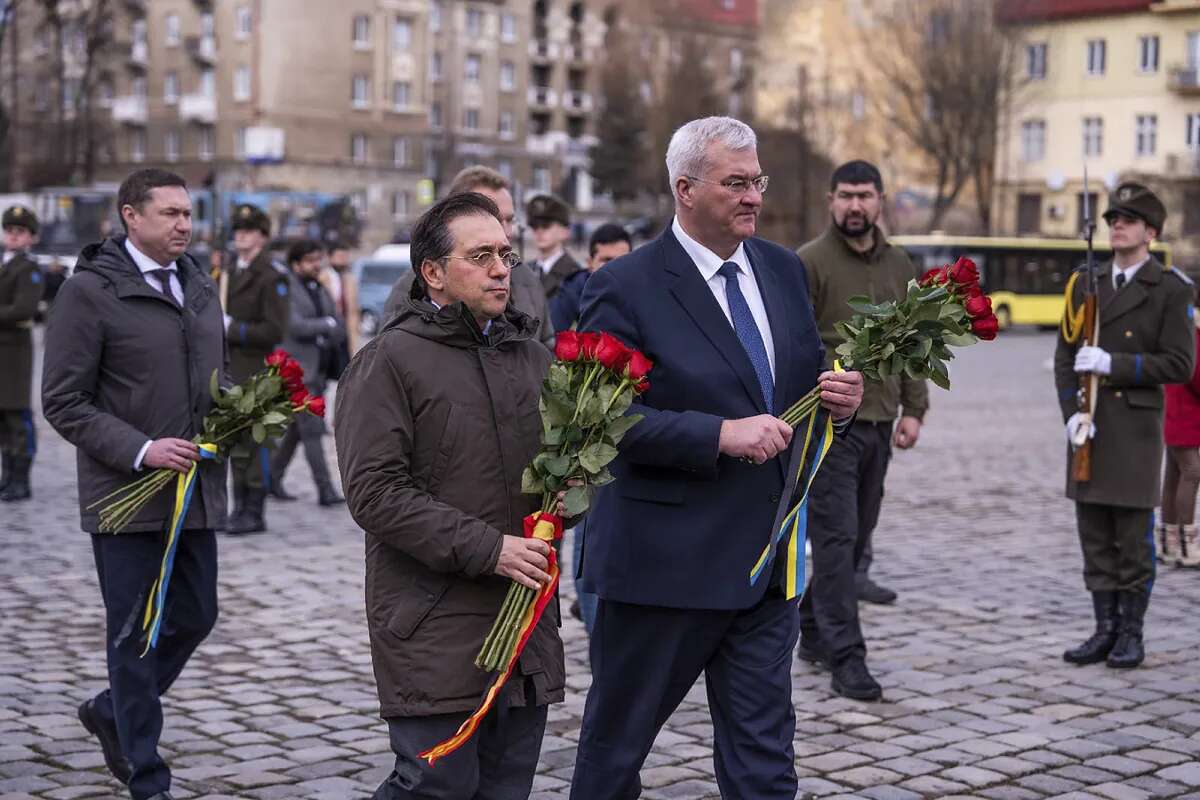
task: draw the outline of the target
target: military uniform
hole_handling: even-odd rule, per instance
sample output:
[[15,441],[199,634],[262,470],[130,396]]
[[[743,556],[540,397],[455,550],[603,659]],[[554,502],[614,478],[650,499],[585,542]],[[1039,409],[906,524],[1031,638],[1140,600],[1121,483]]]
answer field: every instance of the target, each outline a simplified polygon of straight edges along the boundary
[[[227,332],[230,378],[239,384],[264,368],[264,360],[285,338],[290,310],[288,269],[273,259],[265,247],[247,266],[239,265],[229,280],[226,314],[230,317]],[[250,455],[236,454],[231,458],[235,497],[235,515],[228,528],[231,533],[262,530],[262,509],[265,493],[269,486],[270,447],[264,445]],[[269,236],[270,220],[263,211],[252,205],[241,205],[234,211],[233,230],[256,229]]]
[[[29,476],[36,449],[36,437],[31,408],[33,361],[32,331],[43,289],[43,276],[36,262],[25,252],[6,252],[0,270],[0,474],[0,500],[8,502],[30,498]],[[18,205],[7,208],[2,217],[3,227],[18,226],[37,234],[38,220],[30,209]]]
[[[530,262],[530,267],[541,280],[547,302],[552,300],[558,293],[564,282],[584,268],[564,249],[549,270],[544,269],[540,262]],[[554,195],[539,195],[531,200],[526,206],[526,216],[530,226],[535,226],[539,223],[557,223],[569,228],[570,222],[570,210],[566,202]]]
[[[1071,663],[1094,663],[1105,659],[1114,667],[1135,667],[1142,659],[1142,623],[1155,576],[1153,510],[1159,499],[1160,466],[1163,458],[1163,385],[1188,381],[1192,373],[1195,354],[1191,281],[1179,271],[1166,268],[1152,256],[1117,288],[1112,261],[1098,269],[1097,310],[1100,321],[1098,348],[1111,358],[1107,374],[1099,378],[1091,443],[1091,479],[1083,483],[1073,480],[1069,454],[1066,494],[1075,501],[1079,534],[1083,553],[1085,587],[1093,594],[1097,631],[1085,644],[1063,655]],[[1139,184],[1121,184],[1113,194],[1104,218],[1120,215],[1143,220],[1161,234],[1166,213],[1159,199]],[[1064,421],[1078,412],[1077,395],[1081,380],[1074,363],[1084,337],[1070,343],[1060,331],[1055,354],[1055,380]],[[1069,302],[1075,310],[1084,302],[1084,280],[1079,279]]]

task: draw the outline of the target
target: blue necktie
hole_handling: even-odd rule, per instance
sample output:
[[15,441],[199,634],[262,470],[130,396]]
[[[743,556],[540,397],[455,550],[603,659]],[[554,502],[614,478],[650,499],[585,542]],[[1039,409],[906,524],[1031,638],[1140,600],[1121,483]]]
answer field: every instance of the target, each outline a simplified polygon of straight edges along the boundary
[[773,398],[774,388],[768,355],[760,332],[738,282],[739,266],[732,262],[725,262],[718,272],[725,280],[726,297],[735,332],[750,360],[759,382],[768,412],[773,412]]

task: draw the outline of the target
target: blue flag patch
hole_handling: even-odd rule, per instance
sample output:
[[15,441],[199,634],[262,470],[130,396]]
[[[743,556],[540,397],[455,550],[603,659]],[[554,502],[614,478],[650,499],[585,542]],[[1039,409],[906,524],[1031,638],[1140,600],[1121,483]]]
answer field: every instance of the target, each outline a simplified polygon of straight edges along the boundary
[[287,296],[288,292],[287,284],[283,283],[279,283],[276,288],[278,296]]
[[41,277],[40,272],[35,271],[31,273],[30,279],[33,284],[37,284],[41,282]]

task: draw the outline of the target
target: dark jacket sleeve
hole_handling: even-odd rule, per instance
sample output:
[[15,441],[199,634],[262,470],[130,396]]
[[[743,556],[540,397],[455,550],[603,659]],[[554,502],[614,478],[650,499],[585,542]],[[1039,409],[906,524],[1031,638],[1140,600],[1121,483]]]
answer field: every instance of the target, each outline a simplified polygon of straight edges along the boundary
[[93,458],[116,470],[132,473],[134,462],[142,446],[151,438],[123,420],[97,407],[94,401],[104,344],[103,324],[100,311],[89,292],[94,291],[81,280],[73,279],[65,283],[50,314],[46,336],[42,391],[44,416],[63,438]]
[[37,313],[38,305],[43,293],[43,288],[40,278],[41,274],[39,268],[35,265],[29,265],[26,274],[21,276],[11,302],[6,304],[0,304],[0,328],[16,328],[19,324],[34,319]]
[[[715,470],[718,461],[720,431],[723,420],[718,416],[695,411],[673,411],[656,409],[635,401],[628,414],[641,414],[644,418],[627,433],[618,446],[628,462],[654,466],[698,470]],[[611,273],[602,269],[591,276],[584,290],[579,330],[606,332],[616,337],[628,346],[641,347],[636,321],[626,306]],[[653,371],[649,376],[653,383]]]
[[1113,353],[1111,371],[1108,380],[1109,385],[1126,387],[1185,383],[1190,379],[1195,361],[1195,339],[1193,322],[1189,311],[1192,299],[1192,288],[1167,275],[1163,280],[1174,284],[1166,301],[1157,339],[1159,348],[1156,352],[1130,353]]
[[581,271],[566,280],[558,292],[549,302],[549,310],[554,332],[568,330],[578,321],[583,291],[587,281],[588,273]]
[[260,288],[260,307],[264,309],[263,320],[239,320],[235,318],[231,321],[228,336],[243,346],[262,349],[268,349],[276,346],[283,340],[287,332],[290,310],[290,291],[288,279],[283,275],[278,275],[268,279],[264,279]]
[[350,512],[358,525],[385,544],[403,552],[433,570],[475,577],[494,571],[503,541],[501,532],[482,521],[440,501],[415,485],[410,467],[414,438],[414,419],[403,379],[378,339],[358,354],[343,376],[338,399],[338,421],[335,432],[338,460]]

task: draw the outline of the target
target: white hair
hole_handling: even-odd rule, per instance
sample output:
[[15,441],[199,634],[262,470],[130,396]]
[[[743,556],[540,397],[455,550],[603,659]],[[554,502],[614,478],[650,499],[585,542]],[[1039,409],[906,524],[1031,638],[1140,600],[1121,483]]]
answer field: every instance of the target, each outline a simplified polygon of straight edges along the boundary
[[757,138],[753,129],[745,123],[731,117],[711,116],[687,122],[673,134],[667,149],[666,162],[673,195],[678,178],[684,176],[701,177],[708,167],[706,159],[709,144],[720,143],[730,150],[740,152],[757,147]]

